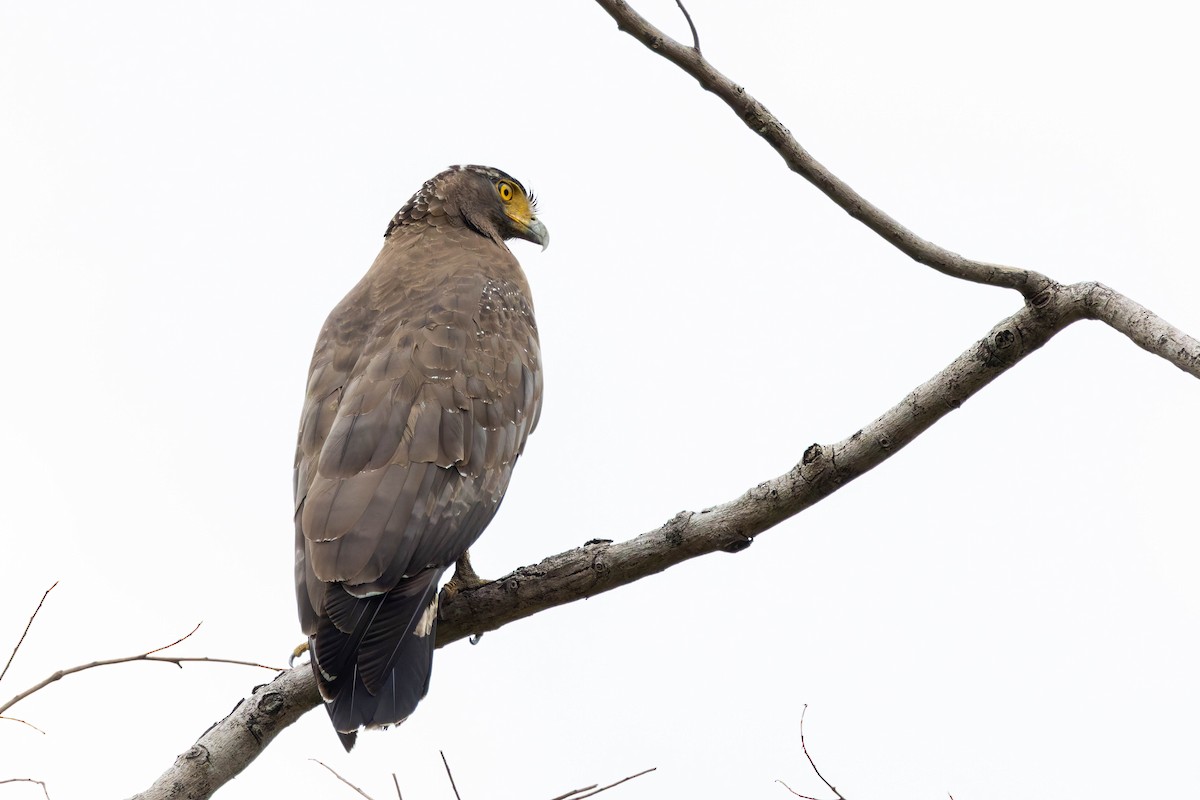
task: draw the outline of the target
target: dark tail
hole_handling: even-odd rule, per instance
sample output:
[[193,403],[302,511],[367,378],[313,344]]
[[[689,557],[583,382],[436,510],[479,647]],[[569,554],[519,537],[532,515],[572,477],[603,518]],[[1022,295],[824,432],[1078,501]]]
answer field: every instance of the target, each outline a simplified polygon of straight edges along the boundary
[[408,717],[427,692],[436,637],[437,583],[441,570],[430,569],[402,580],[387,594],[357,599],[340,586],[330,588],[310,646],[313,668],[330,717],[347,752],[352,749],[359,727],[398,724]]

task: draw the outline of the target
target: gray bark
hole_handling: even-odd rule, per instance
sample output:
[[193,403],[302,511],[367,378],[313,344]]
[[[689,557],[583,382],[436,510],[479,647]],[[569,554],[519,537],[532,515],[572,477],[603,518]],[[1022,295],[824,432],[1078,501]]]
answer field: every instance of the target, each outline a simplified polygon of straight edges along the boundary
[[[790,471],[764,481],[733,500],[698,511],[682,511],[660,527],[624,541],[596,540],[514,571],[498,580],[445,595],[439,614],[438,646],[496,629],[549,608],[603,593],[662,571],[691,558],[719,551],[739,552],[759,534],[796,515],[884,461],[1066,327],[1082,319],[1098,320],[1127,336],[1133,343],[1200,378],[1200,343],[1125,296],[1094,281],[1063,285],[1035,271],[968,259],[921,238],[863,198],[814,159],[778,119],[741,87],[711,66],[696,49],[669,38],[620,0],[595,0],[626,32],[688,73],[725,102],[747,126],[780,153],[789,168],[807,179],[855,218],[916,261],[955,278],[1016,290],[1026,299],[1023,306],[875,420],[836,443],[810,445]],[[305,666],[280,674],[272,683],[262,686],[201,736],[138,800],[205,798],[244,769],[283,728],[320,703],[311,671]]]

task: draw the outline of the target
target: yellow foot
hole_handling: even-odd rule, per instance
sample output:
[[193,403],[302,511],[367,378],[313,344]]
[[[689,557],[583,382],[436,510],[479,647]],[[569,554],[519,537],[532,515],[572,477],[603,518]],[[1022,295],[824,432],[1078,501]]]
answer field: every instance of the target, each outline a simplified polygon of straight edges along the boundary
[[307,639],[295,648],[294,649],[289,657],[288,662],[289,667],[292,667],[295,660],[309,650],[309,642]]

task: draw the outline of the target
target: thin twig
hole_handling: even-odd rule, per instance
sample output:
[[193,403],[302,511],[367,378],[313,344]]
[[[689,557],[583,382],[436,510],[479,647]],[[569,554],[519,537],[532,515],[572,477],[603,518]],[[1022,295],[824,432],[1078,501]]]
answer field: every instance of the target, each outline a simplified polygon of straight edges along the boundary
[[148,656],[155,653],[164,651],[186,640],[196,633],[203,623],[203,621],[199,621],[190,632],[179,638],[169,644],[147,651],[144,655]]
[[323,762],[312,757],[308,760],[313,761],[326,769],[331,773],[339,780],[348,786],[360,795],[368,800],[375,800],[361,789],[349,781]]
[[[850,215],[914,261],[957,279],[1016,290],[1035,308],[1045,304],[1049,295],[1063,288],[1050,277],[1035,271],[966,258],[916,234],[866,199],[817,160],[791,134],[786,125],[743,87],[720,72],[697,51],[665,35],[623,0],[595,0],[617,23],[619,30],[626,33],[697,80],[701,87],[719,97],[751,131],[760,136],[782,157],[789,169],[807,180]],[[1076,283],[1073,288],[1091,287],[1083,299],[1087,310],[1083,317],[1100,320],[1130,338],[1135,344],[1165,359],[1192,375],[1200,378],[1200,343],[1137,303],[1099,283]]]
[[1029,301],[1052,284],[1053,280],[1035,271],[968,259],[919,236],[870,202],[814,158],[792,135],[783,123],[741,85],[722,74],[696,50],[678,42],[653,25],[623,0],[595,0],[616,21],[620,30],[632,36],[655,53],[673,63],[726,103],[752,131],[761,137],[783,158],[789,169],[810,182],[850,215],[917,262],[958,279],[1017,290]]
[[776,782],[780,784],[792,794],[797,797],[801,798],[804,800],[820,800],[817,798],[801,794],[792,789],[787,783],[777,778]]
[[0,716],[0,720],[14,721],[25,725],[44,735],[47,733],[43,730],[25,720],[8,716]]
[[42,781],[29,778],[13,778],[0,780],[0,784],[4,784],[20,782],[25,782],[37,784],[42,788],[46,800],[51,800],[46,784]]
[[396,773],[392,773],[393,780],[397,794],[398,800],[403,800]]
[[26,637],[34,620],[41,609],[49,593],[59,584],[56,580],[53,585],[46,590],[26,625],[18,641],[14,647],[8,659],[4,668],[0,673],[0,680],[3,680],[16,654]]
[[593,784],[588,786],[572,790],[565,793],[554,798],[550,800],[567,800],[575,797],[581,793],[589,791],[598,787],[598,784]]
[[[606,790],[651,772],[656,771],[656,767],[652,767],[637,773],[626,777],[615,782],[599,788],[595,788],[595,785],[555,798],[554,800],[581,800],[598,794]],[[587,792],[583,794],[579,794],[579,792]]]
[[200,623],[191,632],[167,645],[153,649],[138,655],[95,661],[58,671],[34,686],[18,694],[6,703],[0,706],[0,714],[36,692],[68,675],[103,666],[140,661],[170,663],[182,669],[183,663],[220,663],[254,667],[279,672],[280,668],[242,660],[207,657],[173,657],[152,655],[174,646],[186,640],[198,630]]
[[840,792],[822,775],[808,751],[806,745],[804,730],[804,719],[807,709],[807,704],[805,704],[802,710],[802,714],[800,720],[800,737],[803,751],[814,772],[840,800],[846,800]]
[[442,759],[454,793],[457,800],[461,800],[461,797],[458,791],[450,768],[447,760],[444,754],[444,752],[439,750]]
[[[802,710],[800,721],[800,734],[802,749],[813,770],[817,775],[841,800],[846,800],[824,777],[820,772],[808,751],[806,745],[803,727],[805,714],[807,710],[807,704],[805,704]],[[792,794],[804,800],[819,800],[819,798],[801,794],[793,789],[784,781],[777,779],[776,782],[780,784]]]
[[678,6],[682,12],[691,30],[693,41],[693,49],[697,54],[701,53],[700,45],[697,30],[688,11],[681,0],[676,0]]

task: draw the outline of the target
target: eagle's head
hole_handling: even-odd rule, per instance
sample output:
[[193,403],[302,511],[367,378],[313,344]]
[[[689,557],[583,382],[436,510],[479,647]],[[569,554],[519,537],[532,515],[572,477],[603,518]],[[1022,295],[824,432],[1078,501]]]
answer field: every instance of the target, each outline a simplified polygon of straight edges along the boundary
[[521,238],[541,245],[544,251],[549,241],[549,232],[536,215],[536,199],[520,182],[503,171],[490,167],[475,165],[458,165],[449,168],[425,182],[421,189],[402,207],[389,224],[385,236],[391,235],[395,229],[407,223],[423,220],[435,226],[440,222],[439,217],[464,224],[479,233],[500,242],[512,238]]

